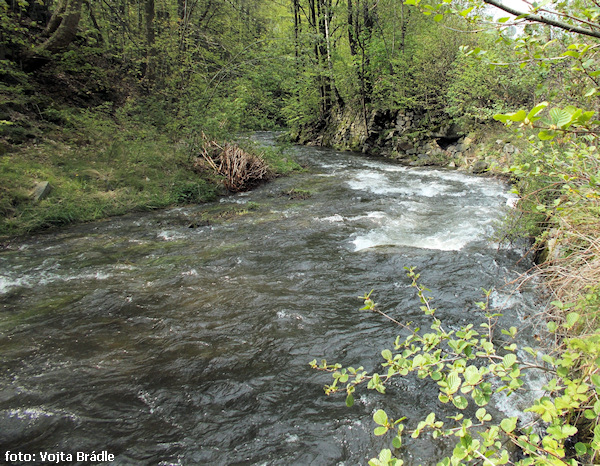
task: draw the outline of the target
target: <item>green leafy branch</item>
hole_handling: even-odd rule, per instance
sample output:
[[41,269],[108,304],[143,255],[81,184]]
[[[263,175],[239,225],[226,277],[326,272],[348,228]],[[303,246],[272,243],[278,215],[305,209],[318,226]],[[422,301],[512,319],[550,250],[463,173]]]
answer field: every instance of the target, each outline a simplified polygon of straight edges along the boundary
[[[407,431],[404,417],[392,418],[383,410],[377,410],[373,417],[376,437],[393,432],[392,448],[401,448],[403,435],[408,434],[415,439],[429,431],[433,438],[458,438],[452,454],[440,461],[440,465],[469,464],[506,464],[510,462],[510,454],[504,443],[507,439],[520,448],[526,457],[514,464],[578,464],[577,459],[595,458],[600,442],[600,398],[600,378],[598,367],[600,360],[600,337],[569,340],[567,350],[559,356],[543,355],[531,347],[520,348],[517,342],[518,331],[515,326],[500,333],[510,340],[502,343],[495,341],[492,329],[499,314],[490,312],[487,302],[476,303],[488,319],[479,326],[485,330],[481,334],[472,323],[456,331],[446,331],[431,305],[432,298],[425,294],[428,290],[419,283],[420,274],[407,267],[407,274],[420,299],[422,312],[432,319],[431,332],[421,332],[419,328],[413,329],[408,336],[395,338],[394,350],[384,349],[381,353],[385,372],[369,374],[364,368],[343,367],[339,364],[329,365],[324,359],[319,366],[314,360],[310,365],[316,369],[331,372],[334,380],[324,391],[329,395],[344,389],[346,393],[346,403],[350,408],[354,403],[354,392],[366,382],[368,388],[385,394],[385,385],[390,379],[414,374],[421,379],[429,379],[437,383],[439,402],[452,404],[458,411],[446,420],[438,419],[434,412],[416,423],[416,428]],[[544,389],[547,393],[525,411],[537,414],[537,420],[529,425],[520,425],[516,417],[496,419],[485,408],[495,393],[524,390],[523,372],[527,370],[542,370],[552,375]],[[369,465],[402,465],[402,460],[394,457],[391,449],[384,449]],[[572,327],[580,317],[572,312],[564,323],[549,325],[550,332]],[[365,309],[373,310],[377,307],[369,292],[364,297]],[[518,350],[531,354],[533,363],[517,357]],[[474,418],[465,415],[467,407],[476,405]],[[566,446],[567,440],[576,444],[571,452]],[[589,426],[582,424],[582,419],[587,420]],[[484,291],[488,299],[491,291]],[[590,353],[594,356],[590,365]]]

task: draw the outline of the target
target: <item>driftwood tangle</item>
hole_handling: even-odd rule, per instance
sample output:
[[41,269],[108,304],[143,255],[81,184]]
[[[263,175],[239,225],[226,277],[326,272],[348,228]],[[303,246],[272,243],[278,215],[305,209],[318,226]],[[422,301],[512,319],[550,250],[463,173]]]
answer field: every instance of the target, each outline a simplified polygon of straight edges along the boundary
[[208,167],[223,178],[223,182],[227,190],[231,192],[238,192],[247,190],[258,184],[271,178],[273,174],[266,162],[260,156],[246,152],[236,144],[226,143],[222,145],[213,140],[208,140],[205,135],[203,145],[200,155],[195,164],[196,168],[202,169]]

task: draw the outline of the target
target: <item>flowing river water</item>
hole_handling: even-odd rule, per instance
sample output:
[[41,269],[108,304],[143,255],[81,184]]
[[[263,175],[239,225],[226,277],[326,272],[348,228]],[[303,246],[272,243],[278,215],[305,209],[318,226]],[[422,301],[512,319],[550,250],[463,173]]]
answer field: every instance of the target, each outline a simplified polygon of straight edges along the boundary
[[[380,308],[398,320],[429,326],[403,268],[412,265],[422,274],[421,282],[432,290],[439,316],[450,329],[484,320],[474,303],[482,300],[482,289],[496,288],[492,301],[506,306],[504,313],[512,326],[532,311],[533,292],[513,292],[503,284],[515,276],[519,254],[486,241],[512,198],[502,181],[437,169],[404,167],[387,160],[317,148],[294,148],[298,159],[309,167],[304,173],[276,180],[249,193],[223,198],[217,205],[188,207],[115,218],[29,238],[0,254],[0,464],[8,451],[33,455],[41,465],[40,453],[107,452],[115,456],[113,464],[184,465],[254,464],[345,465],[364,464],[391,440],[373,436],[372,412],[383,406],[394,417],[406,416],[415,422],[440,407],[434,385],[411,377],[393,382],[385,396],[364,390],[352,408],[345,407],[343,395],[326,397],[322,389],[331,376],[311,370],[308,363],[315,358],[378,370],[381,349],[390,348],[401,330],[377,314],[359,310],[363,302],[356,298],[371,290]],[[410,440],[399,453],[407,464],[432,464],[447,452],[447,444],[430,439]],[[206,209],[225,211],[216,221],[207,221]],[[257,136],[266,145],[273,139],[268,133]]]

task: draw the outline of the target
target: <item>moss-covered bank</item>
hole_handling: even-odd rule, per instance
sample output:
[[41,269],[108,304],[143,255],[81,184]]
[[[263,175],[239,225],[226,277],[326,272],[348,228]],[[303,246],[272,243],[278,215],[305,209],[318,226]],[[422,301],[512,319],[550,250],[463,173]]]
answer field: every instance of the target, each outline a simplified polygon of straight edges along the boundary
[[[46,136],[42,142],[25,145],[6,146],[0,158],[0,240],[5,241],[9,238],[45,229],[78,222],[84,222],[135,211],[156,209],[176,205],[206,202],[225,192],[220,178],[209,170],[198,170],[194,163],[199,155],[201,138],[183,135],[176,137],[164,134],[153,126],[136,124],[97,112],[84,111],[70,116],[65,127],[57,128]],[[261,151],[261,155],[276,176],[298,168],[291,158],[276,150]],[[35,193],[36,186],[47,188]],[[249,151],[258,151],[250,146]]]

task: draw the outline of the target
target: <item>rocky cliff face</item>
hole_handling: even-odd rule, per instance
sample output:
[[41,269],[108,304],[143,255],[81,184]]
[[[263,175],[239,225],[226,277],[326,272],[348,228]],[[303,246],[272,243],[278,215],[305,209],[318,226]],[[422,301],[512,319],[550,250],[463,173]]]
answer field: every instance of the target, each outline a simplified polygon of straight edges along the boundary
[[343,150],[352,150],[381,155],[420,165],[450,163],[456,158],[467,154],[471,148],[472,139],[467,137],[462,130],[452,123],[432,124],[427,114],[414,111],[374,110],[367,114],[353,109],[347,109],[332,116],[315,127],[304,129],[292,137],[301,144],[313,144],[333,147]]
[[431,165],[468,168],[475,173],[481,173],[488,170],[490,158],[496,160],[504,154],[512,154],[516,148],[499,140],[494,146],[493,154],[488,153],[476,144],[475,137],[449,120],[434,121],[428,114],[419,111],[373,110],[365,115],[362,111],[354,109],[345,109],[312,127],[303,129],[297,134],[293,134],[292,138],[300,144],[317,145],[332,147],[342,150],[350,150],[389,157],[411,165]]

